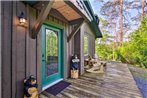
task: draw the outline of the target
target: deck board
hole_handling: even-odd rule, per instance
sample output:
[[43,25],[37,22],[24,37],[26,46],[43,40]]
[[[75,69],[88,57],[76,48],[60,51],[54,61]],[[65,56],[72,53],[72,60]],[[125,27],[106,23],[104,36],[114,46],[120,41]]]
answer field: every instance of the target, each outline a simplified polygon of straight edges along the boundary
[[[127,64],[118,63],[112,62],[108,62],[106,68],[106,72],[103,74],[98,74],[86,73],[78,78],[79,79],[67,79],[66,81],[71,83],[72,84],[55,97],[56,98],[142,98],[142,96],[134,80],[132,75],[129,70]],[[42,96],[41,98],[43,98]]]

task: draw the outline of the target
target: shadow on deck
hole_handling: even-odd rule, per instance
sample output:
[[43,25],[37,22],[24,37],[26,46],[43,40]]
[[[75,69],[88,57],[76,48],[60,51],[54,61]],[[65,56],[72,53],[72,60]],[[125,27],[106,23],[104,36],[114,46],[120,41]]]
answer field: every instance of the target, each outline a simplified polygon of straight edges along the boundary
[[[50,94],[45,93],[45,95],[41,95],[40,98],[61,98],[142,98],[142,96],[138,88],[137,87],[135,82],[126,64],[110,62],[106,64],[107,65],[105,74],[98,74],[86,73],[82,76],[79,77],[79,79],[67,79],[66,81],[70,82],[72,84],[64,90],[59,94],[56,96],[54,96]],[[48,96],[45,96],[46,95]]]

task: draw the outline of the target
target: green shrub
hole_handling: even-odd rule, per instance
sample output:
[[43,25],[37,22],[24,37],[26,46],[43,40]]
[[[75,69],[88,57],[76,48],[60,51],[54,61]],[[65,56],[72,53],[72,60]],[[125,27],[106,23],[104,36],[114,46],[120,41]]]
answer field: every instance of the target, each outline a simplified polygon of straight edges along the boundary
[[104,59],[111,60],[121,61],[121,62],[133,64],[137,66],[139,65],[141,67],[147,68],[147,17],[145,17],[143,21],[141,23],[140,27],[136,30],[130,34],[130,41],[122,43],[124,44],[120,46],[116,46],[117,43],[106,44],[106,40],[108,36],[103,35],[106,37],[102,38],[101,40],[101,43],[96,45],[96,52],[104,61]]

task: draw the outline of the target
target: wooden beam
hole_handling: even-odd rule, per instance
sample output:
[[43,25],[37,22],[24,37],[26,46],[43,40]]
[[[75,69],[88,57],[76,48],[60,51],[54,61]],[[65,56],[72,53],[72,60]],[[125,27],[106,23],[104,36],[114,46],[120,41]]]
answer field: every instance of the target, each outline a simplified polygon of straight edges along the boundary
[[36,38],[37,35],[44,21],[48,15],[54,2],[54,0],[50,0],[52,1],[45,1],[44,6],[41,11],[38,18],[35,23],[32,30],[32,35],[31,33],[32,38]]
[[83,23],[84,20],[82,18],[79,22],[79,24],[77,24],[70,34],[67,39],[67,41],[68,43],[77,32],[80,28]]
[[68,23],[68,21],[60,12],[55,9],[51,9],[50,14],[52,16],[64,22]]
[[91,21],[87,18],[89,17],[85,17],[87,16],[82,12],[79,10],[80,9],[76,7],[72,2],[68,0],[64,0],[64,2],[70,6],[72,8],[80,15],[88,22]]
[[70,26],[71,25],[78,24],[80,20],[81,22],[82,18],[80,18],[73,20],[69,21]]

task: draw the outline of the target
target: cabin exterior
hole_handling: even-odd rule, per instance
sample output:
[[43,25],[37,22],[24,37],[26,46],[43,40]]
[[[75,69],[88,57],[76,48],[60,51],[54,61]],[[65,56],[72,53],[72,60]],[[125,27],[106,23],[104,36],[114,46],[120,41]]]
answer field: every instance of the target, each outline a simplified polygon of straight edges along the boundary
[[[1,51],[2,57],[1,55],[2,77],[2,87],[1,91],[2,96],[1,98],[23,98],[23,82],[26,77],[33,75],[37,78],[37,82],[39,86],[38,89],[40,93],[53,84],[57,83],[57,82],[70,76],[70,60],[72,55],[76,53],[80,61],[80,75],[84,74],[84,35],[88,36],[88,47],[87,54],[94,55],[95,51],[95,39],[102,36],[98,26],[98,18],[94,15],[89,2],[88,1],[74,0],[64,1],[53,0],[49,1],[1,1]],[[21,24],[19,20],[22,12],[26,20],[25,24]],[[52,66],[51,69],[48,65]]]

